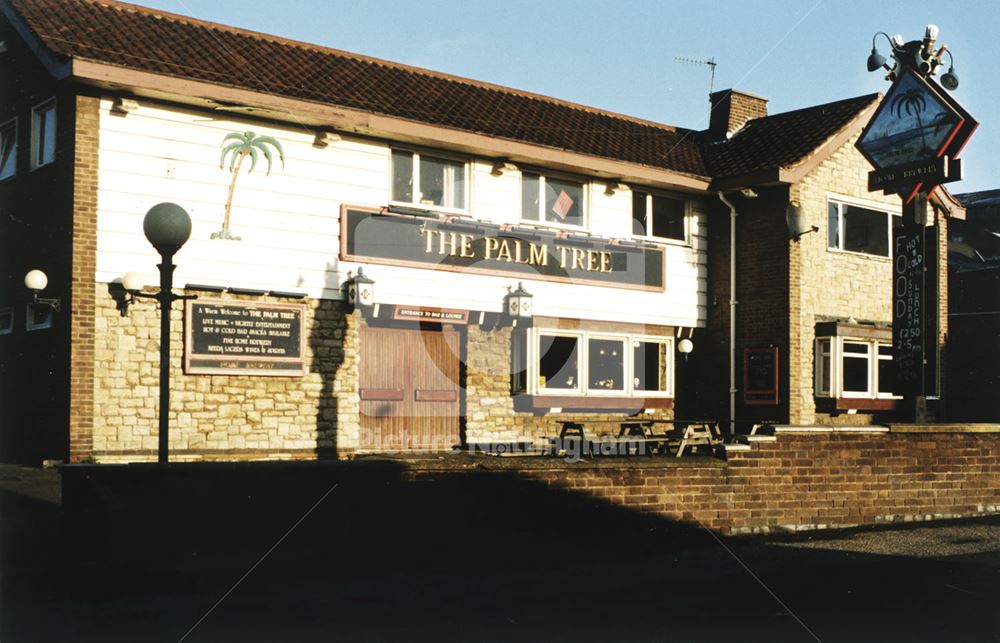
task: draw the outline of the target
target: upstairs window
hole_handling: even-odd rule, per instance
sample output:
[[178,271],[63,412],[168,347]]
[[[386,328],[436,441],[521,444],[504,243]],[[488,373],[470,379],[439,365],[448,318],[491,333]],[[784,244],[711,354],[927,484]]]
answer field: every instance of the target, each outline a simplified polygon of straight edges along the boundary
[[521,220],[557,226],[579,227],[586,227],[585,208],[585,191],[583,182],[523,171],[521,179],[522,191],[522,201]]
[[884,257],[890,257],[890,238],[895,219],[893,214],[884,210],[874,209],[830,201],[828,205],[828,247],[832,249]]
[[32,109],[31,165],[32,169],[38,168],[54,162],[56,151],[56,107],[54,99]]
[[0,125],[0,181],[12,177],[16,174],[16,159],[17,155],[16,128],[16,120],[12,120]]
[[633,191],[632,223],[632,236],[657,240],[669,240],[685,242],[687,238],[687,203],[683,200],[637,191]]
[[461,161],[410,151],[393,149],[391,153],[391,200],[397,203],[420,206],[428,206],[446,209],[463,211],[467,209],[467,164]]

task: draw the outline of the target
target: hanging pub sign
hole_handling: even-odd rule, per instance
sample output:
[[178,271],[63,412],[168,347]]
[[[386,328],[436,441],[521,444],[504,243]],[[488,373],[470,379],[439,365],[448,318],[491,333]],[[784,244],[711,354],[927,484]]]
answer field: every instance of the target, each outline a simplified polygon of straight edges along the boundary
[[341,219],[341,258],[345,260],[408,266],[428,269],[497,275],[663,292],[665,285],[665,261],[663,249],[649,244],[605,240],[582,234],[557,234],[553,231],[499,225],[468,220],[440,219],[433,216],[402,215],[344,206]]
[[978,122],[931,79],[907,67],[894,81],[878,109],[856,143],[856,147],[875,168],[869,175],[869,190],[901,195],[903,203],[903,223],[893,230],[893,319],[893,361],[896,379],[894,392],[910,396],[929,395],[937,393],[938,347],[938,324],[936,314],[940,290],[937,278],[939,248],[935,235],[925,227],[930,221],[928,200],[935,186],[962,179],[961,164],[957,157],[978,126]]
[[184,369],[186,374],[203,374],[297,376],[305,374],[304,352],[305,344],[304,329],[305,305],[274,303],[259,304],[230,300],[197,299],[186,302],[185,313],[185,342]]
[[869,175],[869,191],[882,190],[885,194],[898,193],[908,196],[923,188],[926,192],[936,185],[961,179],[961,164],[956,158],[978,125],[977,121],[931,79],[923,77],[908,69],[891,86],[878,109],[856,143],[856,147],[875,168]]

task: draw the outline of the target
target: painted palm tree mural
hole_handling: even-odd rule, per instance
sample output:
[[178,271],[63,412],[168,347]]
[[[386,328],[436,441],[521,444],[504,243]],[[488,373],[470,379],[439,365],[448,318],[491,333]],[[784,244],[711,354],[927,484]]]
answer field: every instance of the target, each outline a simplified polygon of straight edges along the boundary
[[222,142],[222,152],[220,158],[220,169],[224,168],[229,157],[229,170],[232,174],[225,206],[222,226],[221,230],[212,234],[211,239],[240,240],[241,237],[234,235],[229,228],[232,204],[236,183],[246,157],[250,157],[250,166],[247,174],[253,172],[262,154],[267,164],[267,176],[272,168],[274,151],[276,151],[284,169],[284,157],[283,150],[279,141],[272,136],[256,135],[252,130],[244,132],[233,132],[226,135]]

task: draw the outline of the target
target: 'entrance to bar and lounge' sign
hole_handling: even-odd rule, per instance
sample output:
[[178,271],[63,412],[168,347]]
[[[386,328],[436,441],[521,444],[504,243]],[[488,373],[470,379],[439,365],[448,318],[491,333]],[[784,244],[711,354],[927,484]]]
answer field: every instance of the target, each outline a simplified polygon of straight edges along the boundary
[[304,353],[305,343],[304,330],[305,304],[255,304],[238,301],[197,299],[186,302],[185,312],[185,350],[184,369],[187,374],[232,374],[271,376],[299,376],[305,374]]

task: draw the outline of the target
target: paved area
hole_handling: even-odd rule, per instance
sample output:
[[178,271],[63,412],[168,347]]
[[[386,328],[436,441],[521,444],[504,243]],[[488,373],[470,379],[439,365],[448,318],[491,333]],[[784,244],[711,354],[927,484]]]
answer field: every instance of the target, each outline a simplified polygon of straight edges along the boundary
[[628,513],[557,497],[535,507],[522,489],[498,490],[433,484],[392,491],[317,488],[287,502],[287,509],[234,521],[231,513],[169,517],[175,528],[144,528],[123,506],[114,527],[63,523],[54,471],[0,466],[0,641],[511,641],[1000,641],[1000,518],[755,538],[719,538],[703,530],[667,522],[639,520]]

